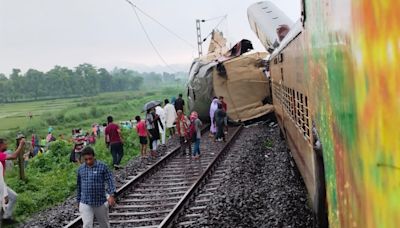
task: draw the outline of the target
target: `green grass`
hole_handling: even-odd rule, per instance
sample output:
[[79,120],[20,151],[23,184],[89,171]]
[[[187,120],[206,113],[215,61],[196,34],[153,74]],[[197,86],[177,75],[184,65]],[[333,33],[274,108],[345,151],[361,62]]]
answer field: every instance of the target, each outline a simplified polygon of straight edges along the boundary
[[[61,110],[74,104],[75,99],[56,99],[58,100],[46,101],[28,102],[22,103],[0,104],[0,123],[1,121],[0,130],[0,135],[6,135],[13,131],[18,129],[22,129],[29,125],[36,125],[40,117],[45,113],[61,111]],[[33,113],[33,117],[31,120],[27,117],[29,112]]]
[[[15,148],[12,138],[18,130],[28,135],[35,133],[42,137],[46,135],[48,126],[51,125],[54,129],[54,135],[65,134],[67,142],[71,135],[71,129],[79,127],[86,131],[90,131],[92,123],[104,123],[108,115],[112,115],[116,122],[132,119],[137,115],[145,116],[141,109],[145,103],[151,100],[163,100],[177,95],[183,88],[164,88],[159,90],[128,92],[107,93],[92,97],[50,100],[44,101],[8,104],[0,104],[0,136],[6,136],[10,141],[9,149]],[[6,183],[19,194],[14,214],[18,221],[23,222],[33,214],[61,202],[74,193],[76,186],[76,165],[69,162],[69,155],[72,148],[71,143],[61,141],[54,143],[46,153],[30,160],[26,169],[26,180],[22,181],[18,179],[18,169],[16,165],[6,176]],[[121,164],[126,164],[128,160],[138,155],[139,151],[137,135],[134,131],[123,130],[125,154]],[[110,165],[112,160],[109,150],[105,147],[104,138],[100,137],[94,147],[97,159],[105,162]],[[31,121],[27,116],[27,112],[32,112],[34,116]]]

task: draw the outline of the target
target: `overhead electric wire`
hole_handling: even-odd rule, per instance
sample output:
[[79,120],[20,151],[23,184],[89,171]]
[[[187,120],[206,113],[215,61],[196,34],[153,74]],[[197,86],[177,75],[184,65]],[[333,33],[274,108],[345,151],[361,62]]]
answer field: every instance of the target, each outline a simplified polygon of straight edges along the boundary
[[204,22],[214,20],[221,18],[226,18],[227,15],[224,15],[222,16],[217,17],[206,19],[201,20]]
[[171,67],[165,60],[155,46],[146,30],[137,12],[136,7],[131,1],[127,0],[126,0],[132,7],[138,20],[138,21],[150,44],[160,59],[167,67],[171,69],[171,70],[176,72],[176,70]]
[[162,27],[167,31],[185,43],[194,49],[195,47],[191,43],[187,41],[176,33],[164,25],[156,19],[150,15],[145,12],[137,6],[133,4],[133,6],[143,14],[158,24]]
[[[222,18],[219,22],[211,31],[203,40],[203,42],[210,36],[215,29],[219,27],[219,26],[227,17],[227,15],[223,15],[225,16],[222,16]],[[218,18],[220,18],[219,16]]]

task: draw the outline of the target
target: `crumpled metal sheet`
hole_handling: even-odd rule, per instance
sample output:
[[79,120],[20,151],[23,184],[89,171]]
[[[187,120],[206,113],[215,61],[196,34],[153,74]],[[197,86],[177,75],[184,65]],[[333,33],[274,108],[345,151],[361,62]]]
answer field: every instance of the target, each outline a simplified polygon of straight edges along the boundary
[[189,107],[190,111],[197,111],[201,120],[209,120],[209,109],[211,101],[214,96],[214,91],[212,83],[213,83],[212,76],[213,68],[219,63],[216,61],[206,62],[197,58],[192,64],[189,74],[188,91],[188,99]]
[[[224,96],[224,99],[228,106],[228,117],[234,121],[245,121],[253,119],[269,113],[273,111],[273,106],[262,102],[270,95],[268,87],[269,83],[260,66],[260,62],[265,58],[266,53],[255,53],[248,55],[244,55],[222,62],[214,61],[208,62],[197,58],[192,64],[189,75],[188,90],[188,99],[190,111],[197,111],[201,120],[210,120],[209,113],[210,104],[214,96]],[[221,69],[224,69],[225,75],[220,74]]]

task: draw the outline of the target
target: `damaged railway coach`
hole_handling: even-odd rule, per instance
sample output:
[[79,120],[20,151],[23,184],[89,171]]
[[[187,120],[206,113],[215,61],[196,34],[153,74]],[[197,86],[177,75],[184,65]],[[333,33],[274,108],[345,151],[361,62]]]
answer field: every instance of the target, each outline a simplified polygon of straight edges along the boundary
[[306,185],[315,214],[316,227],[399,227],[400,221],[400,124],[400,65],[400,32],[398,11],[400,0],[323,0],[317,1],[299,0],[301,8],[299,21],[292,23],[288,22],[285,15],[270,1],[262,1],[252,4],[248,9],[249,25],[271,55],[268,59],[271,79],[272,97],[276,117],[282,133]]
[[204,120],[210,120],[209,113],[209,108],[213,97],[223,96],[228,108],[227,113],[230,120],[239,122],[251,120],[273,112],[273,106],[269,103],[270,99],[270,91],[269,80],[266,74],[266,64],[265,59],[268,53],[262,52],[247,52],[253,48],[249,40],[243,40],[235,45],[232,49],[228,50],[225,47],[225,40],[220,32],[213,32],[212,42],[211,42],[208,55],[194,60],[190,70],[188,86],[188,98],[190,111],[195,110],[199,113],[199,117]]

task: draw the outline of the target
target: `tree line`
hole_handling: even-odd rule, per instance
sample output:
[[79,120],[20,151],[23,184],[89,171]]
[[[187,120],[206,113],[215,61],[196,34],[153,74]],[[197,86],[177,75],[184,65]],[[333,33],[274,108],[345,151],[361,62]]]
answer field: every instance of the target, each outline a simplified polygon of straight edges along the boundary
[[[165,80],[165,75],[154,73],[140,73],[132,70],[120,68],[115,68],[110,72],[103,68],[98,69],[93,65],[85,63],[78,66],[73,69],[66,67],[56,66],[47,72],[42,72],[34,69],[30,69],[23,75],[20,69],[13,69],[8,78],[4,74],[0,73],[0,103],[31,100],[36,100],[52,98],[58,98],[78,96],[92,96],[102,92],[126,91],[133,90],[139,90],[143,83],[159,83]],[[174,80],[174,74],[167,75],[168,80]]]

